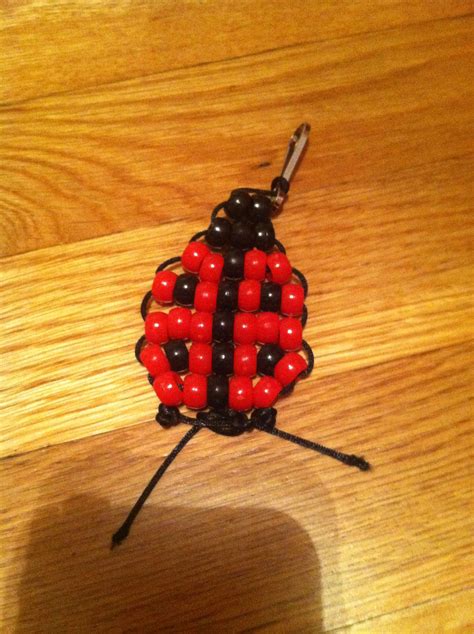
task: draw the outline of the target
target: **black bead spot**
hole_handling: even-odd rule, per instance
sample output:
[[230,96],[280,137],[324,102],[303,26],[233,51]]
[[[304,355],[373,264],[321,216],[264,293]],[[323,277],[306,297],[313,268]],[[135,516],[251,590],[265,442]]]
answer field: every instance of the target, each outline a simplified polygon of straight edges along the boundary
[[212,366],[214,374],[223,375],[229,375],[233,373],[233,368],[234,346],[230,343],[218,343],[213,346],[212,355]]
[[229,311],[216,311],[213,316],[213,340],[217,342],[227,342],[232,341],[233,337],[234,314]]
[[236,283],[230,280],[222,280],[219,284],[218,288],[217,303],[217,310],[223,310],[232,311],[237,309],[238,303],[238,289]]
[[225,253],[224,258],[224,267],[223,271],[225,277],[236,280],[242,279],[244,270],[244,255],[242,251],[236,248],[232,247]]
[[207,401],[209,407],[218,410],[226,409],[228,402],[228,380],[225,376],[213,374],[207,377]]
[[280,311],[281,297],[281,286],[273,282],[264,282],[261,287],[261,294],[260,307],[261,311],[278,312]]
[[225,203],[224,208],[227,215],[234,221],[245,220],[247,219],[248,213],[252,207],[253,199],[247,192],[238,191],[231,194],[229,200]]
[[188,370],[188,351],[183,340],[171,340],[163,346],[166,355],[170,363],[171,369],[176,372],[183,372]]
[[210,225],[206,233],[206,240],[209,245],[218,248],[225,246],[230,241],[232,227],[231,223],[225,218],[215,218]]
[[235,247],[243,250],[247,250],[251,249],[254,245],[255,239],[255,232],[253,226],[245,222],[237,222],[232,225],[231,244]]
[[196,287],[199,281],[197,276],[189,273],[185,273],[178,276],[174,289],[173,296],[176,303],[182,306],[193,306]]
[[255,227],[255,247],[261,250],[266,251],[270,251],[273,247],[275,243],[275,234],[274,230],[273,225],[270,220],[266,222],[259,222]]
[[249,212],[249,221],[253,223],[265,222],[269,220],[272,210],[272,205],[271,201],[267,196],[260,194],[256,194],[253,199],[252,207]]
[[275,367],[278,362],[284,355],[283,350],[274,344],[264,344],[259,351],[257,357],[257,370],[260,375],[273,375]]

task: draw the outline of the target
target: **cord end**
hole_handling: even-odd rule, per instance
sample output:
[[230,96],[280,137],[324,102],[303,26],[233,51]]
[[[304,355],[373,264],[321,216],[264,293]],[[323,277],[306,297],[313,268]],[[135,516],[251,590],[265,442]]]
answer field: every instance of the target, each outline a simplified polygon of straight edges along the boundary
[[354,466],[358,468],[362,471],[368,471],[371,469],[371,465],[362,457],[361,457],[354,455],[349,455],[346,463],[350,466]]
[[119,530],[114,533],[111,540],[111,544],[110,549],[112,550],[116,547],[120,545],[127,537],[129,533],[129,528],[125,526],[121,526]]

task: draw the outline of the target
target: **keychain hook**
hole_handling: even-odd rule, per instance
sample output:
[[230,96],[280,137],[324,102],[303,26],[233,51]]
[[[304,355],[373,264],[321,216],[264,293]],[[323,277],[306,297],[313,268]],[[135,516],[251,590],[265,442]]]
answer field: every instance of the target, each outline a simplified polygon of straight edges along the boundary
[[278,180],[275,201],[276,208],[279,208],[283,202],[287,194],[290,182],[298,165],[300,159],[308,141],[311,127],[309,123],[302,123],[294,132],[290,139],[287,152],[282,169],[281,175]]

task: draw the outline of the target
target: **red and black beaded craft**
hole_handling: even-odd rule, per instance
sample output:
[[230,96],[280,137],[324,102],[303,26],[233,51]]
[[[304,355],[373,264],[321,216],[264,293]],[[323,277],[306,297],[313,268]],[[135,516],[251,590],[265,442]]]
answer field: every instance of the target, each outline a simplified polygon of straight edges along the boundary
[[[308,286],[304,275],[292,266],[280,241],[276,239],[271,217],[281,206],[288,192],[290,179],[307,142],[309,126],[303,123],[292,136],[281,176],[274,179],[270,190],[240,188],[232,191],[229,199],[214,209],[208,229],[193,236],[181,255],[165,261],[157,269],[151,290],[144,296],[141,306],[145,334],[138,340],[135,350],[137,360],[148,370],[148,378],[160,402],[156,419],[165,429],[183,422],[192,426],[160,467],[138,500],[124,523],[111,539],[113,547],[125,539],[136,516],[156,484],[176,456],[200,429],[205,428],[222,435],[235,436],[255,428],[332,457],[346,464],[367,470],[369,465],[363,458],[342,453],[277,429],[275,404],[278,398],[291,392],[299,379],[309,375],[313,368],[314,358],[310,346],[302,337],[307,318],[305,302]],[[182,405],[197,411],[196,418],[187,416],[178,409]],[[169,268],[181,264],[184,272],[178,273]],[[168,312],[162,309],[173,306]]]

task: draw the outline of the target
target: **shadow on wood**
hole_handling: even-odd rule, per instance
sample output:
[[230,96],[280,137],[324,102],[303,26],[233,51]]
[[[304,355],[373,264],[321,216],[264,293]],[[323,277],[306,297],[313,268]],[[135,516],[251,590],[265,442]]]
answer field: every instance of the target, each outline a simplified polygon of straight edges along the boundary
[[281,631],[322,631],[319,564],[313,544],[301,526],[286,514],[265,508],[197,508],[148,506],[126,541],[112,552],[108,547],[111,534],[128,512],[128,508],[111,509],[108,501],[93,496],[83,495],[69,498],[62,503],[42,507],[30,526],[30,539],[24,572],[19,587],[19,608],[16,631],[21,632],[202,632],[237,632],[255,627]]

